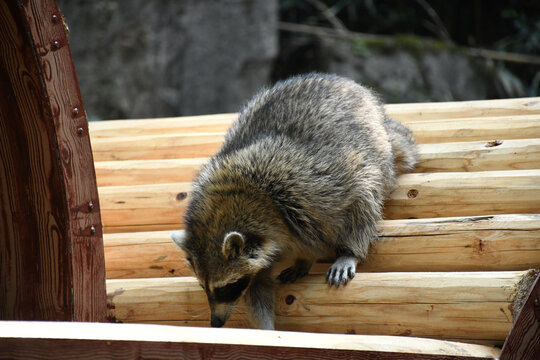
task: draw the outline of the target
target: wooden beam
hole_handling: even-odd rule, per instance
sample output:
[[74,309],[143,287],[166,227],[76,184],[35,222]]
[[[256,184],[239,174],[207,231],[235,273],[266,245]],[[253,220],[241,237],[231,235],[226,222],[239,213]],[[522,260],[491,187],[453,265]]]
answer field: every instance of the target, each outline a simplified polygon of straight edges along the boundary
[[[532,268],[540,268],[540,215],[494,215],[496,216],[423,219],[415,220],[388,220],[380,222],[379,239],[373,245],[366,262],[357,267],[358,272],[418,271],[479,271],[524,270]],[[145,232],[104,234],[104,238],[107,278],[140,278],[182,276],[194,276],[185,262],[183,252],[170,240],[170,231]],[[329,263],[318,263],[313,266],[311,273],[326,273]],[[277,272],[286,265],[277,265]]]
[[452,173],[434,173],[406,174],[399,177],[397,189],[393,192],[385,205],[385,218],[392,219],[485,215],[516,213],[540,213],[540,170],[515,170],[513,171],[495,171]]
[[[451,216],[463,216],[490,215],[512,213],[540,213],[540,170],[514,170],[512,171],[494,171],[463,173],[427,173],[402,175],[398,180],[398,187],[391,195],[385,206],[385,219],[425,218]],[[190,183],[171,183],[167,184],[105,187],[99,188],[105,232],[146,231],[177,229],[182,227],[182,216],[189,200]]]
[[155,325],[127,324],[16,322],[0,322],[0,357],[14,359],[85,359],[108,358],[136,359],[143,358],[176,359],[180,358],[199,359],[213,358],[217,356],[228,359],[243,359],[247,358],[268,359],[378,359],[385,360],[396,359],[443,360],[496,359],[501,351],[493,347],[436,340],[393,336],[375,336],[324,334],[257,330],[247,329],[217,329]]
[[[309,275],[293,284],[280,285],[276,295],[276,326],[277,330],[364,334],[402,335],[496,343],[502,343],[511,327],[515,315],[511,312],[517,292],[529,289],[535,276],[533,271],[513,271],[509,272],[407,273],[366,273],[357,275],[353,281],[346,286],[337,289],[326,284],[324,275]],[[200,326],[209,326],[209,311],[206,296],[195,277],[107,280],[110,318],[115,321]],[[225,326],[232,327],[249,327],[244,305],[241,302]]]
[[54,0],[33,2],[11,0],[0,3],[0,78],[0,193],[0,319],[104,321],[105,316],[105,279],[101,225],[96,184],[86,118],[61,14]]
[[540,169],[540,138],[533,139],[501,140],[482,142],[468,142],[452,143],[430,144],[419,144],[418,149],[420,160],[413,172],[417,173],[438,172],[450,172],[465,171],[469,172],[480,171],[533,169]]
[[107,186],[137,185],[182,182],[189,182],[194,180],[202,165],[209,160],[207,158],[191,158],[186,159],[168,159],[146,160],[108,161],[95,162],[95,166],[98,185],[102,187]]
[[401,121],[405,124],[412,130],[415,135],[417,143],[436,143],[453,142],[482,141],[536,138],[540,137],[540,114],[530,115],[510,115],[504,116],[473,117],[450,119],[445,119],[415,120],[411,119]]
[[237,118],[238,114],[234,113],[222,114],[195,116],[190,116],[142,119],[128,119],[118,120],[96,121],[90,123],[90,132],[92,140],[113,137],[130,137],[156,135],[177,134],[204,133],[224,133],[232,124]]
[[[447,132],[451,134],[456,130],[456,122],[463,126],[471,132],[479,125],[488,131],[500,130],[513,124],[509,127],[519,126],[524,121],[534,124],[538,123],[540,111],[540,97],[532,98],[452,102],[397,104],[390,104],[385,106],[387,115],[408,125],[425,120],[430,120],[439,131],[444,130],[445,127],[441,127],[441,122],[450,127]],[[90,131],[93,139],[112,137],[124,137],[171,134],[178,133],[224,132],[237,117],[236,113],[211,115],[152,119],[114,120],[94,122],[90,123]],[[455,119],[451,123],[446,119]],[[538,137],[526,135],[524,137]],[[533,127],[538,128],[538,124]]]
[[[540,138],[535,139],[527,139],[481,142],[447,143],[437,144],[420,144],[418,148],[420,160],[413,172],[444,172],[510,170],[540,168]],[[205,158],[190,158],[184,159],[129,160],[123,161],[104,161],[95,163],[98,186],[113,186],[184,182],[193,181],[201,166],[209,159]]]
[[454,119],[458,118],[504,116],[527,115],[540,113],[540,97],[531,97],[527,98],[504,99],[492,100],[469,101],[449,102],[436,102],[416,104],[415,103],[403,104],[390,104],[386,106],[386,111],[389,116],[401,121],[405,121],[409,119],[419,120],[444,119]]
[[[157,128],[164,133],[152,134],[156,129],[149,129],[149,134],[134,136],[116,136],[96,138],[91,137],[95,161],[142,160],[169,159],[207,157],[215,154],[221,146],[224,138],[224,132],[215,132],[219,129],[212,129],[203,127],[214,132],[175,132]],[[540,138],[540,115],[535,115],[531,120],[531,116],[526,116],[525,122],[511,121],[507,118],[501,118],[498,122],[473,119],[458,119],[450,122],[446,120],[437,122],[427,121],[414,122],[407,124],[413,132],[419,144],[427,143],[458,142],[477,140],[492,141],[518,138]],[[150,126],[151,122],[146,121],[141,127]],[[154,121],[162,126],[162,121]]]
[[535,282],[528,293],[522,293],[525,297],[525,301],[522,307],[504,344],[500,358],[502,360],[540,359],[540,273],[536,278]]

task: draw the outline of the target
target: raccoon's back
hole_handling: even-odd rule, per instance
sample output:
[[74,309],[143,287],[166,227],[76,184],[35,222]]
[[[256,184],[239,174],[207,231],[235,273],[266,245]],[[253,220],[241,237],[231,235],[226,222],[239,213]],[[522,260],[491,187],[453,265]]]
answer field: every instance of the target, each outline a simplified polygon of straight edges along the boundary
[[375,96],[369,91],[351,80],[332,75],[310,74],[289,79],[262,91],[251,99],[240,113],[238,119],[229,130],[220,153],[225,154],[246,147],[267,136],[283,135],[302,143],[316,143],[320,146],[339,147],[351,143],[361,146],[370,142],[369,134],[373,124],[383,124],[384,116],[382,108]]

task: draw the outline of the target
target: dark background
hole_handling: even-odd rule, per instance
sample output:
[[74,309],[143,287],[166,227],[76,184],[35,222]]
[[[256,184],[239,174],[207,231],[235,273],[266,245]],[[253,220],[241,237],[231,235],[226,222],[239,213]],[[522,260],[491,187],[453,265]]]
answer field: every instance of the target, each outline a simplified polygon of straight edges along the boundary
[[[70,29],[70,43],[89,119],[137,118],[235,112],[259,88],[292,75],[312,71],[330,72],[350,77],[375,89],[388,102],[448,101],[529,96],[538,96],[540,89],[540,1],[464,0],[449,1],[347,0],[330,1],[286,0],[159,0],[58,0]],[[501,60],[509,53],[524,54],[513,61]],[[496,54],[478,54],[477,49],[494,50]],[[301,30],[286,25],[308,25]],[[364,34],[382,35],[374,40]],[[315,34],[325,30],[325,36]]]

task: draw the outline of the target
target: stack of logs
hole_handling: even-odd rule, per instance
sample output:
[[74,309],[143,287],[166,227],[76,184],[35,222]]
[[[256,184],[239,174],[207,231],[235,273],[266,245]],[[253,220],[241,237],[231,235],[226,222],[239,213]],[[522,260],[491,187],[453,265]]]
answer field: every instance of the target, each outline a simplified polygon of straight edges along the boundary
[[[418,336],[485,344],[502,344],[535,276],[533,269],[540,267],[540,98],[467,102],[386,105],[387,114],[412,129],[419,145],[420,161],[414,173],[403,175],[385,207],[385,220],[380,223],[380,239],[376,242],[366,263],[360,266],[355,280],[342,289],[326,286],[323,275],[329,264],[316,264],[309,275],[296,283],[280,286],[277,293],[276,329],[297,331]],[[190,182],[206,159],[219,149],[225,132],[235,118],[235,114],[140,120],[123,120],[89,123],[103,220],[109,318],[116,322],[209,326],[209,311],[205,295],[185,264],[182,253],[169,238],[171,230],[182,229],[182,214],[190,198]],[[234,327],[250,327],[241,303],[227,325]]]

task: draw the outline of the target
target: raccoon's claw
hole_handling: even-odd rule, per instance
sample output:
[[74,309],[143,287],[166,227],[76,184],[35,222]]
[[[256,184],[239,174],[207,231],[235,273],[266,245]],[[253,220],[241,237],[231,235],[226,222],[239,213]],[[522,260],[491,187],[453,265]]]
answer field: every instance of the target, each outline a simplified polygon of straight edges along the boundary
[[329,269],[326,275],[326,279],[329,285],[338,287],[338,286],[346,284],[348,281],[353,279],[355,275],[357,259],[353,257],[339,257]]
[[284,270],[279,274],[277,278],[283,283],[293,283],[298,279],[307,275],[312,265],[312,262],[307,261],[297,260],[294,265]]

